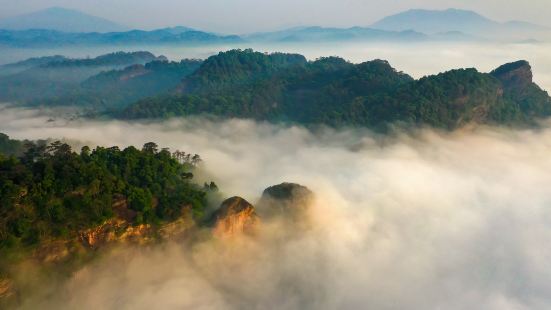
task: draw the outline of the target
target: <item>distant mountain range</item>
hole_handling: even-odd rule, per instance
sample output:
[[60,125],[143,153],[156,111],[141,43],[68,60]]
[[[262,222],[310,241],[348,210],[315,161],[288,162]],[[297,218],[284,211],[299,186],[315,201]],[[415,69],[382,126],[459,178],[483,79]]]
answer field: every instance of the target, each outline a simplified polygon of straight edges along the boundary
[[388,41],[411,41],[424,40],[429,39],[425,34],[409,30],[403,31],[389,31],[377,29],[359,27],[345,28],[330,28],[313,26],[311,27],[298,27],[280,31],[273,32],[259,33],[243,36],[243,38],[250,41],[291,42],[304,42],[327,41],[375,41],[379,40]]
[[97,33],[98,32],[84,33],[70,33],[53,30],[34,29],[17,31],[13,30],[0,30],[0,45],[20,47],[42,47],[76,45],[122,45],[161,44],[202,43],[215,43],[242,42],[243,40],[237,36],[222,36],[205,32],[193,30],[184,30],[184,26],[183,27],[168,28],[150,31],[136,30],[121,32]]
[[[96,79],[92,81],[91,85],[97,85],[99,89],[106,91],[117,86],[116,79],[111,76],[101,75],[105,72],[115,70],[121,70],[130,66],[133,70],[128,69],[120,74],[122,80],[126,80],[130,77],[137,77],[150,71],[160,71],[159,67],[152,64],[158,62],[163,64],[168,60],[163,56],[156,56],[151,53],[142,51],[140,52],[120,52],[108,54],[92,58],[73,59],[60,56],[50,56],[30,59],[16,63],[0,66],[0,101],[30,103],[38,100],[42,102],[54,98],[68,103],[75,97],[85,101],[85,95],[79,85],[89,78],[98,75]],[[167,69],[163,71],[165,77],[159,77],[157,81],[148,80],[136,86],[128,97],[132,98],[137,93],[142,93],[154,83],[164,83],[166,88],[171,85],[165,78],[174,75],[170,70],[174,71],[167,62]],[[140,66],[144,69],[140,71],[135,66]],[[105,81],[101,86],[98,81]],[[176,83],[180,80],[177,75]],[[148,63],[149,67],[145,68]]]
[[198,44],[260,42],[294,43],[303,42],[333,42],[356,41],[364,42],[397,41],[454,41],[493,40],[523,42],[533,42],[551,40],[551,28],[520,21],[513,21],[502,23],[487,18],[473,11],[451,9],[439,11],[431,10],[411,10],[387,17],[367,27],[338,28],[313,26],[292,28],[279,31],[238,35],[223,35],[206,32],[183,26],[148,31],[142,30],[130,30],[113,22],[76,11],[60,8],[52,8],[41,11],[8,19],[0,20],[0,46],[33,47],[43,47],[77,45],[98,45],[185,44],[189,43]]
[[430,35],[445,32],[461,32],[465,34],[485,37],[489,39],[494,38],[500,39],[509,38],[519,39],[538,38],[545,36],[549,37],[551,28],[521,21],[512,21],[501,23],[487,18],[473,11],[453,9],[441,10],[425,10],[417,9],[415,10],[410,10],[386,17],[370,26],[373,28],[390,31],[404,31],[409,30],[421,32]]
[[0,29],[15,30],[40,29],[44,29],[61,31],[82,32],[118,32],[130,30],[129,28],[106,19],[90,15],[74,10],[64,8],[54,7],[43,10],[23,15],[2,19],[0,19]]

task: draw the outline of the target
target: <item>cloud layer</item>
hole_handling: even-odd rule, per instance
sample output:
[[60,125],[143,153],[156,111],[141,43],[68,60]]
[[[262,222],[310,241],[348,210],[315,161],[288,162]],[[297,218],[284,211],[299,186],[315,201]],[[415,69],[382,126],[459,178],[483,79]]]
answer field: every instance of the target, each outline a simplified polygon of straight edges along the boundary
[[3,107],[0,111],[0,131],[16,138],[64,138],[92,145],[139,145],[154,140],[160,145],[200,154],[205,162],[201,178],[214,179],[227,196],[240,195],[254,203],[265,187],[285,181],[301,183],[315,191],[317,199],[311,211],[312,229],[290,236],[281,224],[267,222],[260,236],[228,242],[205,241],[191,247],[175,244],[151,250],[123,250],[79,272],[49,300],[31,299],[26,306],[43,308],[118,309],[176,308],[181,309],[546,309],[550,308],[551,248],[546,246],[551,237],[551,190],[551,129],[537,131],[487,128],[447,133],[425,130],[382,137],[363,130],[309,130],[299,127],[283,127],[243,120],[213,121],[201,119],[176,119],[162,123],[141,123],[49,120],[41,112]]

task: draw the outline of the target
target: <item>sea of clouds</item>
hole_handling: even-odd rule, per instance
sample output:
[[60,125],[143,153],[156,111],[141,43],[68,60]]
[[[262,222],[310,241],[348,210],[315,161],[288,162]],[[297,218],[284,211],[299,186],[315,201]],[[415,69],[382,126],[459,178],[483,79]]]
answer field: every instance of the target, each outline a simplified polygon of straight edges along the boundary
[[414,309],[549,309],[551,305],[551,249],[548,245],[551,235],[551,127],[529,130],[487,127],[449,132],[422,129],[382,136],[360,129],[310,129],[294,126],[283,126],[238,119],[219,121],[194,118],[145,123],[135,122],[71,120],[52,117],[44,111],[19,109],[2,106],[0,110],[0,131],[19,139],[65,139],[76,147],[84,145],[125,146],[155,141],[160,146],[200,154],[204,161],[198,180],[215,180],[225,197],[240,195],[255,204],[265,187],[287,181],[303,184],[316,193],[316,200],[308,216],[312,229],[290,233],[288,226],[266,222],[259,236],[228,241],[210,240],[188,246],[173,244],[151,249],[123,249],[81,270],[48,296],[29,297],[24,303],[25,308],[61,309]]

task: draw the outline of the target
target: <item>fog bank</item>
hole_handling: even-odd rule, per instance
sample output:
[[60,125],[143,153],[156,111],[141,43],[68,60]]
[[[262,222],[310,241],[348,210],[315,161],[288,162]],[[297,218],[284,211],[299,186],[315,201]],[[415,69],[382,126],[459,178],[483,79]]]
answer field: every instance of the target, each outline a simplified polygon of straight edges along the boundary
[[175,119],[161,123],[144,123],[53,120],[37,111],[0,108],[0,130],[14,138],[63,138],[92,145],[138,145],[154,140],[161,146],[200,154],[204,161],[202,178],[213,179],[227,196],[240,195],[255,204],[264,187],[286,181],[307,185],[318,196],[310,214],[314,228],[288,239],[279,224],[267,223],[260,237],[238,239],[232,242],[207,241],[190,248],[175,244],[148,251],[123,251],[81,271],[49,300],[29,299],[25,305],[29,308],[132,309],[363,309],[549,309],[551,305],[551,248],[546,246],[551,237],[551,155],[551,128],[535,131],[486,127],[449,133],[426,130],[383,138],[364,130],[321,130],[312,132],[300,127],[284,127],[244,120],[212,121],[201,119]]

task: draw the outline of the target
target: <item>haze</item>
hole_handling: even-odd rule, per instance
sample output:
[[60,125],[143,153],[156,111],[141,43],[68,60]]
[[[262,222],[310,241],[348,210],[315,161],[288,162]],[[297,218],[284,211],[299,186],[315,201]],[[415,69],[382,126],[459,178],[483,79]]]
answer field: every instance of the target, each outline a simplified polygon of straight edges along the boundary
[[289,237],[281,233],[290,229],[277,223],[265,223],[266,231],[257,238],[238,239],[233,242],[203,242],[191,249],[175,244],[154,250],[122,250],[76,273],[68,283],[58,287],[51,283],[42,287],[52,295],[39,295],[26,298],[23,308],[60,309],[147,309],[153,307],[171,309],[267,309],[343,309],[549,309],[550,249],[544,246],[551,236],[548,205],[551,199],[547,186],[551,181],[551,130],[538,131],[489,128],[451,133],[423,130],[410,134],[399,133],[383,139],[364,130],[324,130],[312,132],[300,127],[286,127],[241,120],[214,122],[194,118],[173,120],[162,123],[143,123],[49,120],[49,116],[38,111],[4,108],[0,112],[0,130],[18,138],[65,137],[76,146],[84,142],[94,145],[138,145],[154,139],[161,145],[200,153],[205,160],[204,173],[217,182],[228,196],[239,194],[255,203],[263,187],[283,181],[294,181],[307,185],[315,191],[317,199],[311,211],[312,229]]
[[[7,94],[37,94],[31,101],[6,96],[0,104],[0,132],[14,139],[64,141],[76,152],[84,146],[140,147],[147,143],[202,156],[196,170],[181,170],[166,180],[181,179],[207,185],[202,213],[189,222],[194,231],[184,238],[149,244],[117,243],[86,247],[94,256],[92,260],[58,261],[67,271],[32,272],[50,266],[31,259],[10,267],[8,280],[15,279],[16,309],[199,309],[203,310],[304,309],[441,309],[538,310],[551,309],[551,194],[551,118],[551,99],[534,83],[551,92],[551,41],[532,38],[504,40],[482,37],[467,40],[335,41],[183,41],[176,44],[152,43],[58,44],[34,46],[0,45],[0,65],[35,57],[59,55],[75,58],[93,57],[118,51],[148,51],[148,66],[136,61],[104,70],[103,64],[87,67],[88,61],[52,61],[5,75]],[[472,10],[496,21],[521,20],[549,26],[550,0],[279,0],[116,0],[0,0],[0,19],[55,6],[79,10],[132,28],[151,29],[180,25],[218,33],[253,33],[306,25],[346,27],[367,26],[388,15],[415,8]],[[284,182],[300,183],[315,193],[314,203],[298,218],[266,217],[260,199],[264,188]],[[260,52],[298,53],[311,60],[334,55],[356,64],[380,58],[416,79],[458,68],[475,68],[482,73],[503,67],[489,75],[466,70],[417,82],[394,72],[381,62],[355,67],[330,58],[308,65],[303,57],[295,68],[270,60],[257,63],[253,59],[280,58],[241,50],[194,65],[189,72],[159,56],[174,60],[207,58],[222,51],[250,48]],[[223,199],[240,196],[255,205],[259,229],[220,237],[208,226]],[[323,122],[288,123],[289,117],[302,111],[329,111],[318,119],[331,120],[366,113],[365,123],[344,122],[338,127],[326,127]],[[145,207],[135,207],[134,185],[127,185],[116,208],[137,211],[123,221],[141,226]],[[28,154],[16,165],[16,159],[0,156],[6,163],[0,170],[28,168],[29,174],[11,174],[31,181],[39,159]],[[156,93],[116,105],[104,100],[138,93],[153,81],[163,83]],[[263,109],[282,118],[259,117],[247,120],[232,103],[236,101],[249,110]],[[188,108],[218,102],[221,113],[209,116]],[[15,202],[32,195],[32,185],[10,193]],[[151,195],[147,207],[158,213],[166,202]],[[371,118],[405,114],[380,128]],[[86,168],[94,157],[84,150],[76,163]],[[40,198],[28,204],[46,205],[62,206],[57,200]],[[84,186],[62,192],[78,197],[88,195]],[[91,169],[90,187],[107,182]],[[145,111],[146,119],[131,118],[130,106]],[[136,159],[136,171],[165,171],[166,164],[148,170]],[[100,171],[130,171],[128,159],[122,169],[106,165]],[[195,205],[169,202],[178,209],[195,211]],[[93,73],[75,83],[71,71]],[[57,151],[37,153],[46,159],[57,158]],[[189,191],[173,186],[172,191],[189,196]],[[316,71],[318,64],[339,70]],[[64,144],[61,159],[72,155]],[[10,81],[31,87],[20,91]],[[68,226],[65,221],[79,216],[66,217],[55,224]],[[77,225],[79,245],[85,236]],[[26,210],[19,201],[11,210]],[[45,178],[46,173],[36,172],[35,179]],[[349,102],[337,100],[351,93]],[[166,181],[157,188],[172,188]],[[428,96],[396,96],[420,93]],[[90,201],[100,201],[94,196],[85,196]],[[67,202],[67,210],[78,210]],[[8,183],[7,172],[0,179]]]
[[179,25],[188,26],[210,31],[226,33],[248,33],[304,25],[338,26],[342,27],[359,26],[368,26],[382,17],[413,8],[440,9],[455,8],[473,10],[498,21],[523,20],[549,26],[549,0],[529,0],[525,1],[507,0],[391,0],[301,0],[297,1],[289,0],[274,1],[236,0],[231,1],[217,0],[206,0],[202,1],[190,0],[161,0],[157,1],[137,0],[120,0],[116,1],[102,0],[89,1],[85,0],[32,0],[22,1],[0,0],[0,18],[22,14],[54,6],[59,6],[76,9],[121,23],[131,27],[148,29]]
[[5,48],[0,55],[0,65],[25,59],[31,57],[60,54],[70,57],[94,57],[117,50],[132,51],[143,50],[151,51],[157,55],[166,55],[169,59],[178,61],[187,58],[195,58],[204,59],[219,52],[235,48],[253,48],[258,51],[269,52],[292,52],[304,55],[311,60],[324,56],[338,56],[355,63],[376,59],[388,60],[392,66],[417,78],[453,69],[474,67],[483,72],[488,72],[505,63],[523,59],[531,62],[535,82],[547,91],[551,91],[551,60],[548,56],[551,52],[551,45],[542,43],[535,44],[459,43],[428,43],[402,43],[386,44],[382,43],[314,44],[309,43],[299,44],[253,44],[249,43],[233,45],[181,46],[144,46],[136,47],[112,46],[83,48],[77,47],[38,49],[27,49]]

